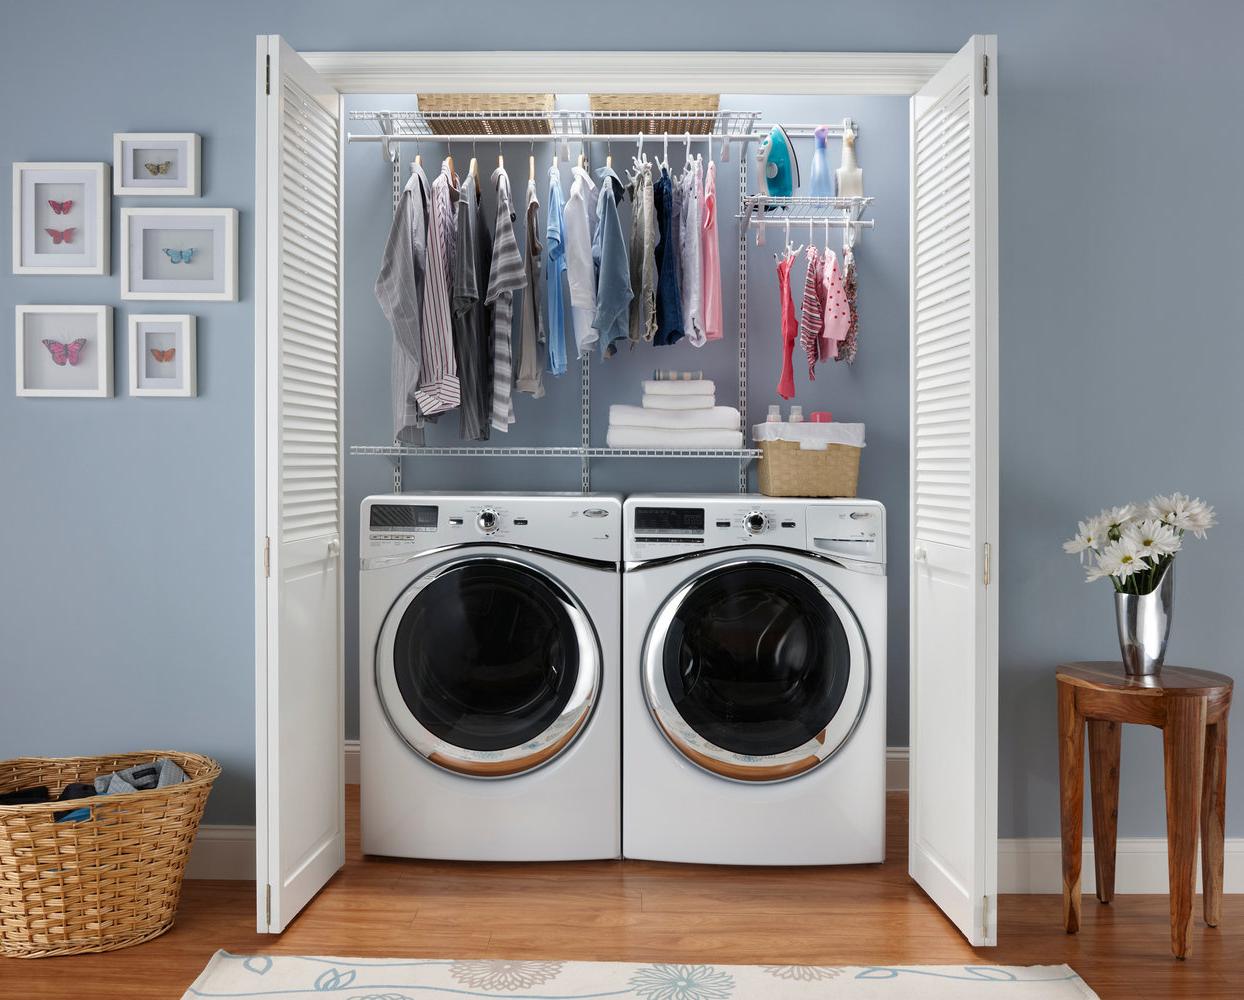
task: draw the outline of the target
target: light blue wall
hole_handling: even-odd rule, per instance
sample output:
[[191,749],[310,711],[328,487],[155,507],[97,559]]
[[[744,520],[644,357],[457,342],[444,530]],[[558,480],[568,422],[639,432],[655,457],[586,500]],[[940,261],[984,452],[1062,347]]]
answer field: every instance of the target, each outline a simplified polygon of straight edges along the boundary
[[[199,400],[32,401],[0,393],[0,755],[89,752],[143,743],[190,746],[220,756],[228,770],[208,809],[213,822],[248,822],[252,814],[251,380],[252,376],[253,36],[275,30],[301,49],[698,48],[954,51],[971,32],[996,32],[1000,40],[1002,546],[1000,834],[1052,835],[1058,827],[1051,667],[1061,659],[1114,655],[1108,590],[1085,587],[1058,545],[1078,517],[1111,502],[1178,487],[1216,502],[1224,525],[1182,557],[1171,660],[1225,669],[1244,679],[1235,652],[1244,480],[1234,434],[1244,415],[1238,383],[1244,364],[1244,304],[1236,291],[1244,244],[1244,135],[1235,127],[1244,72],[1238,53],[1244,8],[1217,0],[1177,5],[1123,0],[1024,2],[881,0],[870,4],[773,0],[759,18],[753,4],[722,0],[708,19],[697,7],[643,3],[605,24],[546,0],[533,0],[522,13],[498,0],[474,0],[469,15],[434,16],[393,0],[178,4],[138,0],[125,4],[7,4],[0,16],[0,159],[108,160],[113,130],[196,130],[204,136],[204,204],[241,209],[241,303],[200,306]],[[1155,732],[1127,733],[1120,829],[1125,836],[1161,835],[1160,745]],[[116,278],[18,278],[0,273],[0,308],[24,302],[119,303]],[[1237,767],[1232,777],[1227,832],[1244,836],[1244,790]],[[0,385],[12,386],[12,349],[0,350]]]

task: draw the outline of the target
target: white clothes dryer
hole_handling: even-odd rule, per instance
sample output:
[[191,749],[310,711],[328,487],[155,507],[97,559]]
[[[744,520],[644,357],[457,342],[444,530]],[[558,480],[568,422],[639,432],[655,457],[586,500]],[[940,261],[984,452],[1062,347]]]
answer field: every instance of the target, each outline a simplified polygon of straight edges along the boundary
[[360,711],[362,840],[364,853],[423,858],[520,861],[615,858],[620,855],[620,687],[619,683],[621,500],[616,496],[439,494],[370,496],[361,503],[360,588]]
[[623,854],[628,857],[694,863],[800,865],[881,862],[885,851],[886,596],[884,507],[878,502],[857,499],[825,500],[730,496],[634,496],[625,501],[623,600]]

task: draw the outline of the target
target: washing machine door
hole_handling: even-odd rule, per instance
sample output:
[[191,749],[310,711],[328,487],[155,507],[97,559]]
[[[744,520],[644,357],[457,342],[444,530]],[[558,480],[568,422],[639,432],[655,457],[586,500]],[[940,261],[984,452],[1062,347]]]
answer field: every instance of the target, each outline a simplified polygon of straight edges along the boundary
[[381,703],[391,725],[407,744],[433,764],[459,774],[483,778],[500,778],[528,772],[563,754],[583,730],[596,701],[601,682],[601,652],[595,631],[584,609],[548,572],[522,561],[490,555],[465,558],[442,565],[413,583],[393,606],[382,629],[376,653],[376,681]]
[[644,655],[644,688],[652,715],[672,747],[694,764],[724,778],[757,782],[786,780],[806,773],[830,758],[849,738],[862,714],[869,690],[870,665],[867,644],[855,615],[840,594],[816,575],[811,561],[751,557],[707,568],[681,585],[661,607],[648,634]]

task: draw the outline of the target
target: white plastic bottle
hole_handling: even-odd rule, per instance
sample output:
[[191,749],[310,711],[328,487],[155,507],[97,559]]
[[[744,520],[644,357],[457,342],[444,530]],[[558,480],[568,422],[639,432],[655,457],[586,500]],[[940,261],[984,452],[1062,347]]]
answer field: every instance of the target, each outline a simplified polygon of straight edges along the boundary
[[769,423],[778,422],[782,422],[781,408],[779,404],[770,404],[767,417],[765,421]]
[[833,197],[834,178],[829,163],[827,147],[828,126],[820,125],[815,130],[815,147],[812,161],[810,185],[810,196],[815,197]]
[[803,422],[803,417],[802,406],[798,404],[792,404],[790,408],[789,419],[789,423],[798,423]]

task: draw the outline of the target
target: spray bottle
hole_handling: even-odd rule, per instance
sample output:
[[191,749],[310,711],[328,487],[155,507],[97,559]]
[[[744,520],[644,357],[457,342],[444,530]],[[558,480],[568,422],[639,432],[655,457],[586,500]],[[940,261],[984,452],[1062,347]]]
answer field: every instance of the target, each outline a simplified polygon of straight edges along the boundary
[[814,197],[833,197],[833,178],[828,157],[827,145],[828,127],[821,124],[815,130],[815,147],[812,161],[810,185],[810,195]]

